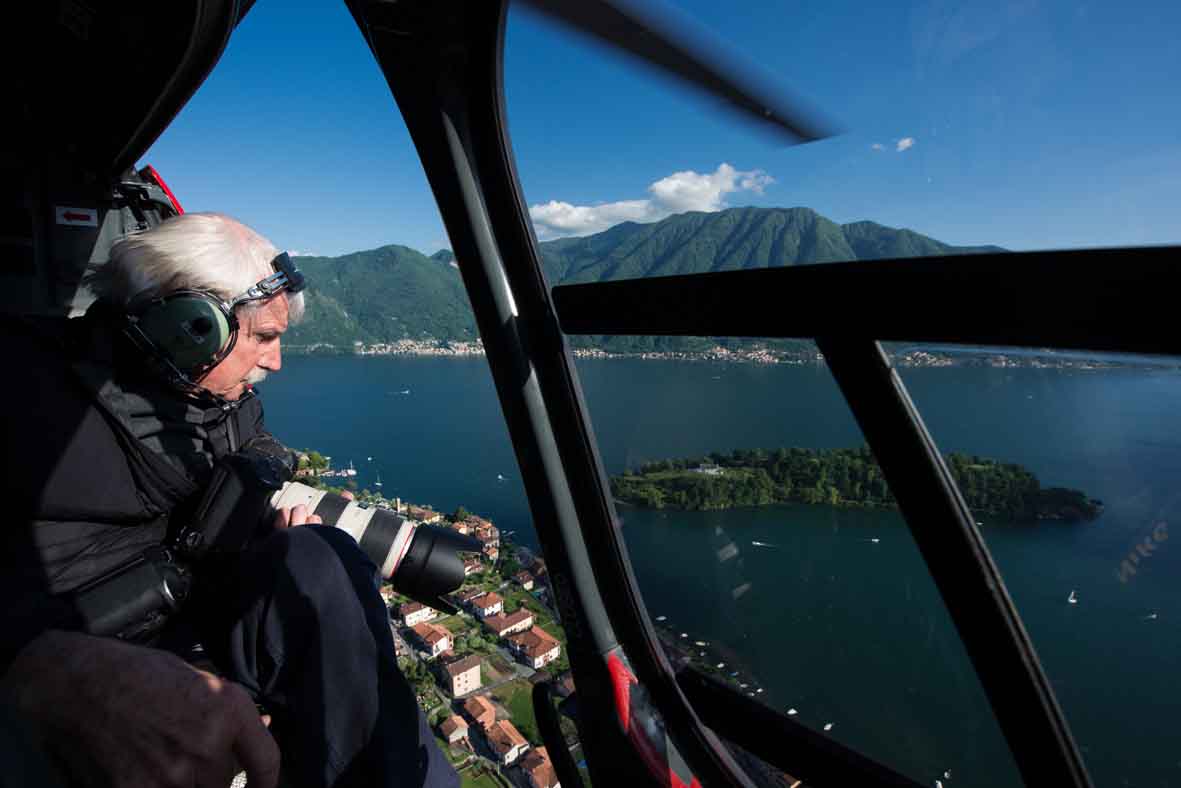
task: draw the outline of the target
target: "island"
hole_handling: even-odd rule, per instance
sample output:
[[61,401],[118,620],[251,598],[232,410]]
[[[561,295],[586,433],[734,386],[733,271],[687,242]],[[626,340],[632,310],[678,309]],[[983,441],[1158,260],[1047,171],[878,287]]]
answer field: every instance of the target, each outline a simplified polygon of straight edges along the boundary
[[[643,508],[698,510],[714,510],[785,503],[819,504],[843,507],[897,508],[897,504],[875,459],[867,447],[834,449],[784,448],[774,450],[740,449],[727,454],[715,453],[705,457],[655,461],[611,478],[611,491],[617,501]],[[1081,521],[1096,518],[1104,504],[1078,490],[1059,487],[1043,488],[1033,473],[1019,465],[972,455],[952,453],[945,458],[964,498],[975,515],[1015,522],[1042,520]]]

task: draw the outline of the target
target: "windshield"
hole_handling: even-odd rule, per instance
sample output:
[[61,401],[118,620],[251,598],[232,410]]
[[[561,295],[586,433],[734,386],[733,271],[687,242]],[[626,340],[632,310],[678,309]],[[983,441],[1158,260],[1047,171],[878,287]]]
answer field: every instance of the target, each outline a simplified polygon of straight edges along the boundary
[[[1181,64],[1171,40],[1179,12],[1165,3],[1131,9],[1060,3],[915,4],[750,4],[741,13],[704,3],[680,3],[669,15],[699,40],[726,40],[726,60],[787,89],[790,102],[841,129],[820,142],[791,147],[719,105],[524,10],[511,13],[505,58],[509,119],[526,200],[551,286],[774,267],[933,256],[952,268],[960,255],[1177,243],[1181,156],[1171,75]],[[811,339],[575,334],[570,336],[628,550],[651,619],[674,662],[712,673],[740,692],[927,785],[1011,785],[1019,781],[1000,732],[925,567],[940,557],[918,554],[885,479]],[[1164,785],[1176,780],[1163,710],[1181,702],[1166,675],[1177,645],[1161,621],[1179,617],[1167,525],[1180,514],[1174,490],[1181,422],[1167,409],[1181,394],[1181,371],[1173,359],[897,343],[887,347],[997,562],[1097,784]],[[780,308],[789,316],[802,294],[783,291]],[[840,322],[872,332],[852,308]]]

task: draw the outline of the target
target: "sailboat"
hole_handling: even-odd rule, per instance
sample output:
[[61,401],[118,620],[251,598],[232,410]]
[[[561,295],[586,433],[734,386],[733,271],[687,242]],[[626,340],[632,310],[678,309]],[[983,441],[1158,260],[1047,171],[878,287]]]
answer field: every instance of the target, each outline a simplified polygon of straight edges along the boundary
[[1076,595],[1076,591],[1072,590],[1069,595],[1067,601],[1071,604],[1077,604],[1078,601]]
[[344,471],[344,475],[352,477],[357,475],[357,472],[352,461],[350,460],[348,469]]
[[383,486],[380,475],[380,473],[378,470],[377,474],[377,478],[375,482],[375,486],[379,488]]

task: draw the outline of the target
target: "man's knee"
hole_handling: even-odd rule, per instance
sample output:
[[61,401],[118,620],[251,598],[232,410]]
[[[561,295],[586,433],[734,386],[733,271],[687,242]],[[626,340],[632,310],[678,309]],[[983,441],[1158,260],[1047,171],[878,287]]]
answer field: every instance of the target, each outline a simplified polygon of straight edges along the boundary
[[333,578],[350,585],[377,588],[376,567],[346,532],[327,526],[300,526],[277,531],[259,545],[260,557],[276,569],[280,569],[299,585],[311,582],[320,587]]

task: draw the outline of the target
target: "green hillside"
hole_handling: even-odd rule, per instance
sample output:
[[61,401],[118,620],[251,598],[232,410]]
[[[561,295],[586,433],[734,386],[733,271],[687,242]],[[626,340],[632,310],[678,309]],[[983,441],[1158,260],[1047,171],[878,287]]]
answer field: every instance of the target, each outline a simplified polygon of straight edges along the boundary
[[477,337],[474,317],[457,269],[448,261],[429,258],[412,249],[393,245],[334,258],[299,257],[296,262],[307,278],[305,319],[292,327],[283,341],[294,350],[306,350],[325,345],[341,350],[351,350],[354,342],[374,343],[396,341],[400,339],[470,341]]
[[[992,246],[955,247],[906,229],[895,229],[867,221],[839,225],[807,208],[738,208],[709,213],[682,213],[651,224],[624,223],[588,237],[562,239],[541,244],[544,267],[551,285],[839,261],[978,253],[1003,250]],[[351,351],[355,342],[381,343],[405,340],[471,341],[477,337],[475,324],[452,252],[440,249],[429,257],[409,248],[393,245],[334,258],[300,257],[297,262],[309,280],[306,320],[291,329],[285,343],[295,351],[326,350]],[[615,352],[702,350],[717,343],[708,339],[639,337],[575,337],[574,347],[596,347]],[[808,350],[808,343],[777,342],[779,348]],[[750,343],[734,341],[732,346],[746,346]]]
[[676,215],[652,224],[625,223],[589,237],[564,239],[541,244],[547,273],[553,283],[587,282],[626,278],[686,274],[815,263],[888,258],[966,254],[1002,250],[997,247],[955,247],[908,230],[891,228],[867,221],[839,225],[807,208],[737,208],[713,213],[694,212]]

